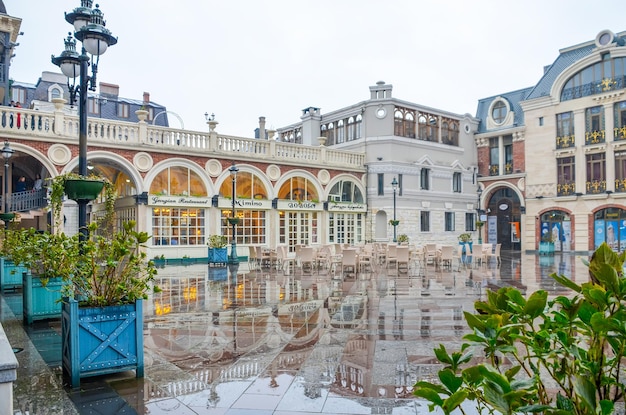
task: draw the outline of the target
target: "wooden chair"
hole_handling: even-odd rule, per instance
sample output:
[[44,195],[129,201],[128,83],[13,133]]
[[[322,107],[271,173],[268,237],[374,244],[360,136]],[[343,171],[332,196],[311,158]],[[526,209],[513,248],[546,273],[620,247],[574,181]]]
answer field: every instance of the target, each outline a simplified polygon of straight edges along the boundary
[[452,269],[452,263],[454,259],[454,247],[450,245],[442,245],[438,258],[438,266],[443,267],[447,266],[450,269]]
[[429,263],[436,264],[437,258],[437,246],[436,244],[432,244],[428,243],[430,244],[425,244],[424,249],[424,264],[428,266]]
[[[310,272],[315,269],[316,259],[314,256],[314,251],[313,247],[306,246],[304,247],[300,247],[299,252],[299,265],[303,272]],[[295,255],[298,256],[298,254]]]
[[486,255],[487,260],[490,260],[491,258],[495,258],[497,267],[501,266],[500,250],[501,252],[501,244],[497,244],[496,243],[494,252],[488,252]]
[[405,246],[398,246],[396,249],[396,256],[395,258],[396,268],[399,272],[401,270],[404,272],[408,272],[409,268],[410,257],[409,248],[406,244]]
[[[351,270],[356,277],[357,269],[357,249],[344,249],[342,252],[341,268],[342,274],[346,273],[346,269]],[[349,275],[349,271],[347,274]]]
[[482,244],[473,244],[472,251],[472,259],[474,267],[476,267],[479,265],[483,265],[485,262],[486,257],[485,256]]
[[397,250],[398,246],[395,244],[388,244],[387,246],[386,259],[386,263],[388,269],[393,263],[397,268]]
[[282,245],[277,247],[277,254],[278,258],[277,265],[277,269],[282,269],[284,273],[285,271],[289,274],[291,270],[295,268],[296,259],[294,254],[289,254],[287,246]]

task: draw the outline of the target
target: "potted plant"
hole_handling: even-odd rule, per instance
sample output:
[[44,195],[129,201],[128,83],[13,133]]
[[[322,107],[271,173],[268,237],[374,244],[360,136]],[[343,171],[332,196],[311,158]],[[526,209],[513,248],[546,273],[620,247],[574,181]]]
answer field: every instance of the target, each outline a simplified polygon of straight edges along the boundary
[[397,242],[400,244],[408,244],[409,242],[409,238],[407,234],[399,234],[397,238]]
[[86,177],[72,172],[68,172],[49,179],[50,199],[50,204],[55,220],[55,226],[60,225],[61,211],[65,194],[69,199],[77,201],[82,200],[95,200],[104,188],[105,190],[105,210],[112,215],[114,211],[114,205],[116,197],[114,186],[109,180],[98,176],[92,175]]
[[462,254],[466,254],[467,250],[467,246],[469,246],[469,250],[471,253],[473,242],[471,233],[463,233],[459,235],[458,240],[460,245],[462,245]]
[[399,220],[395,220],[391,219],[393,220],[389,220],[389,224],[392,226],[396,226],[399,225],[400,221]]
[[[38,232],[33,229],[16,230],[12,241],[16,258],[40,276],[44,285],[49,278],[60,278],[63,282],[60,289],[62,314],[62,364],[64,374],[68,376],[72,387],[80,386],[80,378],[135,369],[137,377],[143,377],[143,330],[142,301],[148,298],[148,293],[161,291],[153,283],[156,270],[154,263],[146,258],[144,247],[149,238],[148,233],[135,231],[135,221],[124,222],[119,230],[114,230],[114,207],[115,193],[107,192],[105,203],[105,213],[98,221],[88,225],[89,236],[83,240],[77,235],[69,236],[63,233]],[[60,207],[53,212],[55,223],[60,223],[62,195],[58,190],[59,181],[54,178],[51,205]],[[106,187],[107,180],[101,179]]]
[[539,255],[554,255],[554,241],[555,239],[553,233],[547,230],[542,236],[539,245]]
[[217,263],[224,264],[228,262],[227,247],[227,237],[224,235],[210,235],[208,241],[208,260],[209,264],[213,264]]

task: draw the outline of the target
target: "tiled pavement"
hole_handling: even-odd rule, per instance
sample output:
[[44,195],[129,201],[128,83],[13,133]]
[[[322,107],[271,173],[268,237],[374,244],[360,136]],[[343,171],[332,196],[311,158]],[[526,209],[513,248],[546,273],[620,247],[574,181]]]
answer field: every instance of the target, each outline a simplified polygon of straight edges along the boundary
[[431,265],[401,272],[383,267],[342,278],[326,270],[305,272],[297,268],[292,276],[267,268],[251,271],[242,263],[236,278],[227,273],[200,265],[169,267],[160,270],[158,278],[163,292],[146,302],[144,309],[145,377],[138,380],[130,373],[83,379],[79,390],[70,390],[62,384],[60,365],[60,320],[44,320],[27,327],[21,323],[21,293],[6,293],[1,298],[0,319],[12,346],[22,350],[16,354],[20,365],[14,391],[14,408],[19,414],[321,414],[428,414],[427,404],[412,397],[412,385],[419,379],[431,379],[437,370],[432,349],[442,343],[449,347],[459,344],[466,329],[462,316],[487,289],[505,285],[515,285],[528,292],[541,288],[553,291],[558,288],[547,275],[554,272],[585,279],[586,271],[577,255],[557,255],[551,258],[503,251],[501,268],[492,263],[487,266],[438,269]]

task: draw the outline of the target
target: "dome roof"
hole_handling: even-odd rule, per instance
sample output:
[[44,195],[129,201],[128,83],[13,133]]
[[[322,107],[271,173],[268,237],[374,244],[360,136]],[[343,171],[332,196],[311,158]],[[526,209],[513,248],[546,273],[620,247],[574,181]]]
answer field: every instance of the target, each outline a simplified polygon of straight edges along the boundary
[[3,14],[7,14],[5,5],[4,4],[2,0],[0,0],[0,13]]

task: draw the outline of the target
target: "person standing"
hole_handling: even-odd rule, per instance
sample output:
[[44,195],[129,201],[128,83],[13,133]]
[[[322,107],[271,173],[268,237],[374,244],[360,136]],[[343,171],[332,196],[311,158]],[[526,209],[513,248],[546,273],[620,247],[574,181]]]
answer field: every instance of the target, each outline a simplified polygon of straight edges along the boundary
[[22,192],[26,191],[26,180],[25,176],[21,176],[18,181],[15,188],[15,192]]
[[43,182],[40,175],[38,174],[37,173],[33,186],[33,190],[37,191],[42,189],[43,183]]

